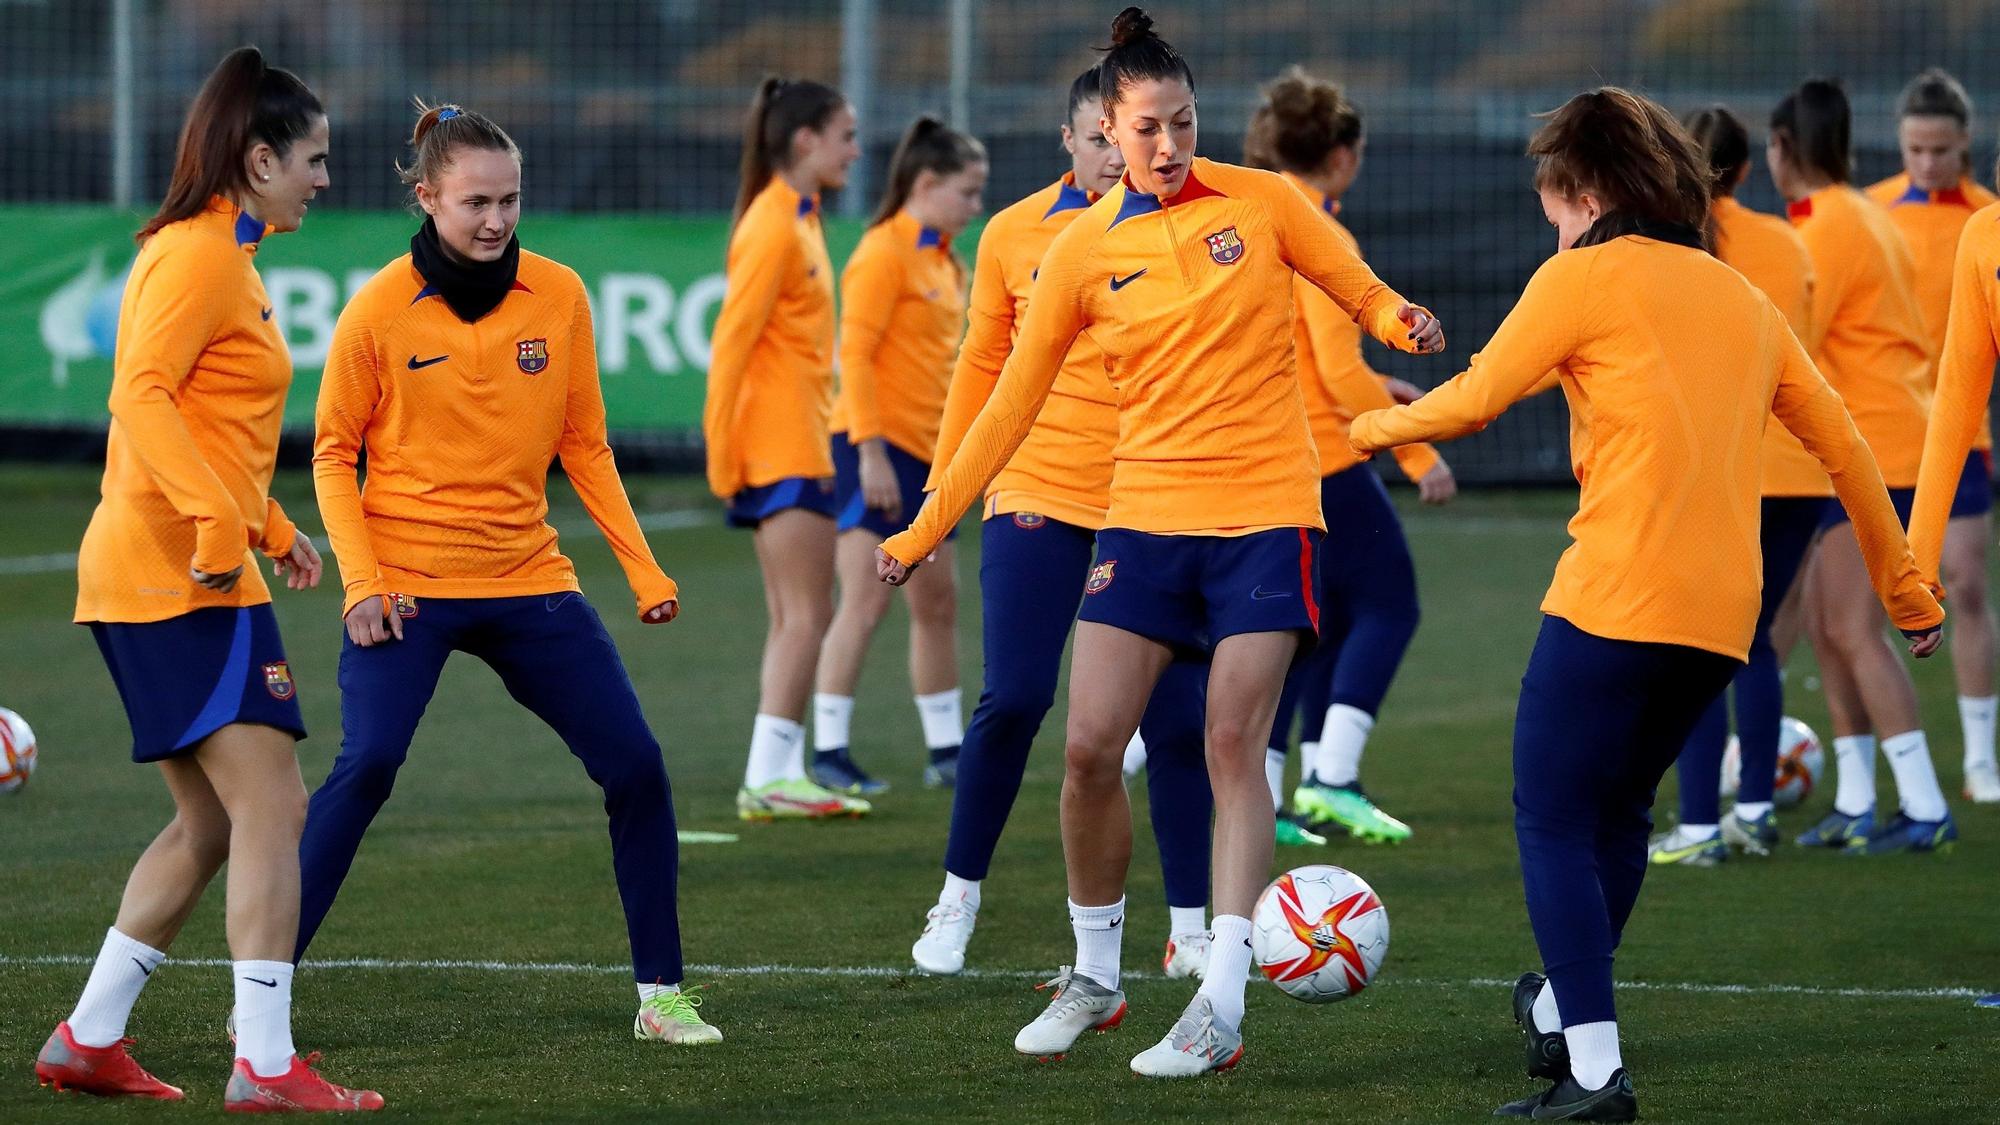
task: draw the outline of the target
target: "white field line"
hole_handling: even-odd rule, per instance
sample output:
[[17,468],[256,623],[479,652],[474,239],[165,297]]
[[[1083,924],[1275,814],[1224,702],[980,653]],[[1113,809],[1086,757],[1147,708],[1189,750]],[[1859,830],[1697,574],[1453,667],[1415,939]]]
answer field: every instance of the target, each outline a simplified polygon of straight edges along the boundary
[[[1984,995],[1981,989],[1962,987],[1880,989],[1777,984],[1753,985],[1682,982],[1620,982],[1620,990],[1751,996],[1787,995],[1878,1000],[1963,1000]],[[630,966],[567,962],[514,962],[497,960],[344,958],[307,961],[306,967],[317,970],[420,971],[455,971],[503,974],[606,975],[630,973]],[[833,978],[889,979],[924,975],[913,969],[882,966],[822,966],[763,964],[730,966],[699,964],[686,966],[688,976],[783,976]],[[1378,985],[1443,989],[1509,989],[1515,982],[1505,978],[1473,978],[1454,980],[1390,977]],[[78,954],[0,955],[0,967],[80,967],[93,965],[94,957]],[[1035,970],[969,969],[958,975],[979,980],[1032,980],[1042,974]],[[172,964],[207,968],[228,967],[231,961],[215,958],[173,958]],[[1126,978],[1151,980],[1164,979],[1160,973],[1126,972]]]

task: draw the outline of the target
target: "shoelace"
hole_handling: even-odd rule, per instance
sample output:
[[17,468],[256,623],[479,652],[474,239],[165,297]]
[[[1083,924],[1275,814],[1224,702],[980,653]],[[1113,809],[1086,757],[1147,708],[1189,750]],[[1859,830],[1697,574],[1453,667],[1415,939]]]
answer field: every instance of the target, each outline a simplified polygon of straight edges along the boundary
[[1173,1030],[1173,1036],[1184,1038],[1187,1044],[1180,1049],[1184,1053],[1199,1052],[1203,1058],[1213,1058],[1220,1040],[1214,1029],[1212,1013],[1204,1009],[1203,1014],[1194,1018],[1194,1027],[1183,1036],[1183,1028],[1190,1020],[1192,1013],[1184,1014]]
[[1080,1006],[1086,1001],[1085,997],[1072,995],[1073,971],[1072,966],[1061,966],[1057,976],[1036,986],[1036,991],[1055,990],[1050,1000],[1050,1006],[1044,1014],[1045,1018],[1052,1016],[1059,1017]]
[[701,1022],[697,1010],[702,1004],[702,997],[695,994],[707,985],[696,985],[684,989],[662,993],[645,1002],[643,1007],[651,1009],[664,1018],[670,1018],[685,1024]]
[[944,926],[959,923],[972,917],[973,913],[959,904],[937,904],[927,914],[927,924],[925,932],[929,933]]

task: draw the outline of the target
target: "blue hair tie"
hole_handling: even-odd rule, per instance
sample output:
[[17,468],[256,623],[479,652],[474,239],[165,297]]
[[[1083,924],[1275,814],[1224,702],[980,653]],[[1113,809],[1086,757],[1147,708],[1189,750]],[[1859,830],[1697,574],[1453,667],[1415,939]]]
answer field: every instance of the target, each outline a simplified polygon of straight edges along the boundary
[[441,122],[453,119],[461,115],[463,111],[455,107],[447,107],[440,110],[437,120]]

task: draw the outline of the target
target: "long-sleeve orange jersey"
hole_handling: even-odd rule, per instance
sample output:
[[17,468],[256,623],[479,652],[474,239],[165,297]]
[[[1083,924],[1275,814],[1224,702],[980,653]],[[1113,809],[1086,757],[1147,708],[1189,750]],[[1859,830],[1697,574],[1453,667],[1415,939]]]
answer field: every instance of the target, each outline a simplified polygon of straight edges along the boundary
[[835,338],[834,274],[825,244],[817,198],[802,196],[775,177],[751,202],[732,233],[727,256],[727,288],[713,332],[703,420],[709,484],[715,495],[727,499],[745,488],[758,487],[791,477],[823,478],[833,476],[829,441]]
[[927,556],[1025,438],[1079,334],[1102,349],[1120,403],[1107,525],[1160,534],[1232,535],[1283,526],[1321,528],[1318,463],[1305,413],[1291,341],[1293,273],[1313,279],[1377,338],[1410,351],[1415,347],[1399,314],[1405,302],[1354,254],[1302,193],[1275,174],[1195,158],[1182,190],[1169,202],[1120,184],[1055,238],[1042,262],[1012,353],[996,388],[911,528],[885,542],[884,551],[907,565]]
[[[1911,251],[1915,269],[1915,291],[1926,323],[1927,339],[1935,350],[1942,350],[1951,300],[1954,261],[1961,233],[1973,213],[2000,199],[1967,176],[1954,187],[1932,192],[1912,185],[1906,172],[1872,185],[1865,194],[1889,210],[1890,218]],[[1984,420],[1973,448],[1983,450],[1992,449],[1991,420]],[[1935,361],[1931,368],[1931,386],[1935,387],[1937,368]]]
[[[1294,313],[1293,336],[1302,392],[1323,475],[1332,475],[1362,462],[1348,441],[1348,427],[1354,415],[1395,405],[1381,375],[1368,366],[1362,351],[1363,336],[1358,325],[1324,292],[1300,275],[1293,278]],[[1340,204],[1298,177],[1285,172],[1286,178],[1317,204],[1349,250],[1360,257],[1359,242],[1337,217]],[[1441,460],[1433,447],[1420,443],[1394,449],[1399,467],[1411,481],[1418,481]]]
[[[1030,293],[1050,243],[1096,201],[1067,174],[1060,180],[993,215],[982,233],[976,254],[968,329],[956,361],[927,490],[935,490],[968,429],[994,390],[1026,315]],[[985,516],[1033,512],[1093,531],[1102,528],[1110,501],[1113,450],[1119,429],[1116,395],[1106,374],[1104,354],[1087,333],[1076,336],[1030,432],[986,491]]]
[[[1747,209],[1730,196],[1718,196],[1712,207],[1717,257],[1740,272],[1774,302],[1810,355],[1819,345],[1812,318],[1813,280],[1811,259],[1799,234],[1784,220]],[[1766,497],[1825,497],[1834,494],[1831,483],[1816,457],[1784,425],[1765,425],[1761,453],[1760,491]]]
[[1788,215],[1804,241],[1813,264],[1813,324],[1821,343],[1812,358],[1845,402],[1854,422],[1871,447],[1889,487],[1914,487],[1919,471],[1928,412],[1932,348],[1915,293],[1911,253],[1885,212],[1848,184],[1833,184],[1787,206]]
[[829,427],[855,445],[879,437],[925,462],[932,461],[951,376],[954,355],[964,334],[966,302],[963,271],[945,236],[903,211],[866,231],[842,272],[839,352],[839,392]]
[[[197,216],[162,227],[139,250],[123,293],[109,405],[111,419],[101,497],[81,543],[75,621],[136,623],[164,620],[204,608],[251,606],[271,601],[251,548],[279,557],[291,550],[296,529],[269,495],[283,408],[292,375],[290,356],[253,259],[266,225],[217,196]],[[219,592],[192,582],[190,565],[208,574],[244,569],[233,591]]]
[[[343,613],[368,597],[397,593],[444,598],[520,596],[579,590],[573,566],[558,548],[556,531],[547,523],[547,481],[551,463],[558,457],[592,520],[602,530],[643,611],[678,596],[676,585],[660,569],[632,511],[608,444],[590,312],[583,284],[572,269],[522,250],[514,290],[491,312],[472,324],[461,320],[403,255],[362,286],[337,321],[317,403],[314,475],[318,500],[345,587]],[[357,461],[366,449],[366,488],[357,488]]]
[[1949,314],[1934,405],[1910,527],[1910,540],[1918,562],[1926,576],[1937,577],[1950,509],[1967,456],[1987,415],[1996,361],[2000,361],[2000,205],[1990,205],[1977,212],[1964,226],[1956,256]]
[[1745,660],[1762,598],[1758,444],[1774,412],[1824,464],[1853,522],[1877,592],[1901,629],[1929,628],[1944,616],[1919,574],[1869,448],[1777,308],[1739,273],[1699,249],[1629,236],[1557,254],[1540,266],[1517,304],[1467,371],[1410,405],[1363,415],[1352,424],[1353,442],[1364,451],[1476,432],[1556,368],[1572,414],[1572,459],[1582,496],[1569,528],[1573,543],[1561,558],[1542,608],[1593,634],[1614,639],[1685,645]]

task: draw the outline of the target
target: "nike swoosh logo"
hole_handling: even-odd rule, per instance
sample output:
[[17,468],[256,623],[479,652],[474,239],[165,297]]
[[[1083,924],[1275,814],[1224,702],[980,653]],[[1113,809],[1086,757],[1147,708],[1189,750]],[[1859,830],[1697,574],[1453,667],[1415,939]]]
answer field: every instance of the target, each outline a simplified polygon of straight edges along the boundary
[[408,360],[408,369],[413,371],[422,369],[442,362],[449,358],[448,354],[428,359],[420,360],[414,353]]
[[147,967],[144,962],[137,958],[131,958],[134,962],[141,970],[143,974],[149,977],[153,970]]
[[1290,597],[1291,593],[1287,591],[1266,591],[1261,586],[1253,588],[1250,596],[1254,600],[1267,600]]
[[1148,268],[1143,268],[1122,279],[1114,275],[1110,281],[1110,289],[1115,292],[1120,290],[1148,272]]
[[261,307],[260,314],[262,320],[266,321],[270,320],[274,310],[270,307]]
[[277,984],[276,979],[266,980],[250,977],[244,977],[245,980],[267,987],[275,988]]

